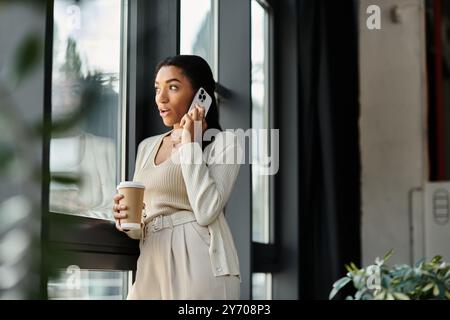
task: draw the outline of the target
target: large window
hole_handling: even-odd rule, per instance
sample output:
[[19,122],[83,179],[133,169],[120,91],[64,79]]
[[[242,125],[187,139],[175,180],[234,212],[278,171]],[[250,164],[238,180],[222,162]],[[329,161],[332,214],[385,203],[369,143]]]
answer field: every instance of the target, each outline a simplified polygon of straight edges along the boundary
[[[124,242],[111,224],[88,218],[112,220],[112,199],[116,191],[116,186],[124,174],[123,157],[125,146],[125,109],[126,51],[128,2],[124,0],[54,0],[53,64],[52,69],[52,104],[51,115],[53,128],[50,143],[50,172],[51,176],[49,204],[51,212],[80,216],[76,217],[53,215],[50,240],[52,244],[56,243],[61,256],[73,256],[77,253],[90,252],[89,264],[84,260],[78,260],[83,269],[76,265],[65,266],[63,260],[56,261],[62,270],[47,280],[47,291],[49,299],[125,299],[130,285],[132,265],[126,261],[134,258],[119,241]],[[115,257],[107,263],[102,255],[105,250]],[[57,221],[66,221],[62,225]]]
[[[263,161],[260,157],[268,154],[270,140],[268,136],[262,137],[266,134],[269,135],[271,126],[270,121],[270,83],[269,81],[270,67],[269,18],[268,7],[264,2],[253,0],[251,2],[251,88],[252,110],[252,128],[258,130],[258,139],[253,140],[252,150],[252,238],[253,242],[267,244],[271,242],[270,221],[270,207],[271,203],[270,190],[270,176],[262,174],[263,170]],[[254,273],[252,278],[253,286],[253,298],[258,299],[271,299],[271,275],[268,273]]]
[[217,79],[217,25],[218,7],[217,0],[180,0],[180,54],[194,54],[203,57],[209,64],[213,72],[215,78]]
[[55,212],[105,219],[112,219],[111,206],[116,184],[120,177],[121,129],[122,81],[124,77],[121,73],[123,22],[123,9],[124,0],[92,0],[86,1],[54,0],[54,32],[52,90],[52,122],[54,126],[50,146],[50,168],[52,179],[50,190],[50,211]]

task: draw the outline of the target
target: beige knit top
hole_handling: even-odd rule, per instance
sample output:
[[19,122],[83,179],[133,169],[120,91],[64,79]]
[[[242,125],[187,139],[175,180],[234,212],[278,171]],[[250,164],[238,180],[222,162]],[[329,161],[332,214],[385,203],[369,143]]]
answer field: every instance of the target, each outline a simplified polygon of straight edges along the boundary
[[174,162],[170,157],[158,165],[155,164],[156,155],[162,143],[163,139],[169,132],[158,138],[155,145],[152,149],[148,160],[145,166],[136,174],[135,181],[139,181],[145,185],[144,200],[146,207],[146,216],[145,220],[146,223],[158,215],[168,215],[183,210],[192,211],[182,173],[181,165]]

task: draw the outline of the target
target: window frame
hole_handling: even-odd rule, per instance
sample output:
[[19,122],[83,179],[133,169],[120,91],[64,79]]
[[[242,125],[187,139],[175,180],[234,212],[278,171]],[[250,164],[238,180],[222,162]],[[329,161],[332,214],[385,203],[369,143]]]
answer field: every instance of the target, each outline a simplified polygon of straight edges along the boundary
[[[219,61],[218,63],[219,57],[219,0],[209,0],[211,3],[211,15],[212,19],[216,22],[213,27],[214,42],[212,43],[213,57],[214,61],[214,65],[211,65],[212,70],[214,79],[218,79],[219,65]],[[181,39],[181,27],[182,29],[181,20],[182,11],[181,8],[181,2],[184,0],[178,0],[180,8],[180,17],[178,29],[179,37],[180,41]],[[181,41],[179,43],[180,45],[177,54],[188,54],[186,53],[181,53]]]
[[[271,174],[268,178],[269,188],[269,201],[268,205],[269,215],[269,243],[260,243],[252,240],[252,252],[253,256],[252,265],[252,275],[255,273],[261,273],[272,274],[280,271],[279,258],[280,249],[278,244],[277,223],[275,216],[275,176]],[[271,4],[266,1],[260,0],[255,0],[267,14],[267,32],[266,36],[267,48],[265,48],[268,60],[266,73],[268,82],[267,86],[268,92],[268,97],[265,97],[268,108],[268,118],[269,130],[275,128],[274,95],[274,84],[273,80],[274,74],[274,52],[273,39],[274,35],[273,30],[273,10]],[[271,281],[269,288],[271,292],[270,299],[273,295],[273,281],[271,276]],[[268,139],[268,150],[271,150],[271,139]],[[253,231],[253,223],[252,225],[252,233]]]
[[[143,124],[143,119],[158,119],[149,117],[147,113],[156,113],[155,108],[148,110],[148,103],[154,102],[153,96],[153,72],[143,72],[143,70],[153,70],[160,58],[178,53],[177,43],[179,36],[177,29],[177,23],[179,15],[179,0],[135,1],[121,0],[122,11],[121,54],[121,94],[119,98],[122,119],[118,129],[122,143],[118,156],[121,160],[117,169],[122,180],[132,179],[133,175],[138,144],[146,137],[158,133],[158,123],[154,120],[147,126]],[[43,208],[42,259],[51,269],[41,268],[41,289],[43,296],[47,298],[47,284],[50,272],[56,268],[64,268],[72,264],[78,265],[82,269],[92,269],[132,271],[134,281],[139,250],[138,241],[130,238],[125,234],[117,231],[113,221],[104,220],[74,215],[49,212],[50,178],[49,155],[51,132],[46,132],[44,136],[44,150],[43,167],[44,173],[42,210]],[[47,3],[47,15],[45,59],[45,96],[44,121],[47,125],[51,124],[52,104],[51,106],[53,44],[54,0]],[[148,34],[147,30],[153,30],[159,37],[152,37],[154,41],[144,41]],[[159,47],[154,46],[162,37],[164,39]],[[171,38],[166,35],[173,34]]]
[[[52,262],[47,272],[52,272],[56,269],[63,269],[70,265],[76,265],[83,269],[92,269],[132,271],[136,269],[137,258],[139,254],[139,249],[136,241],[131,239],[126,235],[120,233],[115,229],[115,225],[112,221],[62,213],[50,212],[48,204],[48,198],[50,194],[49,182],[46,191],[47,212],[46,223],[46,245],[43,249],[43,255]],[[124,158],[126,150],[126,136],[122,133],[126,132],[127,107],[127,70],[129,27],[128,29],[129,19],[128,0],[120,0],[121,12],[121,30],[120,39],[121,43],[120,68],[121,75],[119,99],[119,113],[121,117],[118,128],[119,140],[121,144],[115,159],[121,159],[117,162],[117,174],[123,180],[125,167]],[[46,33],[47,51],[53,50],[54,0],[52,0],[48,10],[52,10],[47,23],[52,23],[52,31]],[[51,98],[45,113],[47,123],[51,123],[52,111]],[[53,68],[51,62],[46,64],[46,72],[52,77]],[[45,275],[45,284],[43,289],[46,293],[49,274]],[[48,154],[51,137],[51,133],[44,141],[48,146]],[[47,90],[51,97],[52,84],[47,83]],[[45,52],[50,56],[49,60],[52,61],[52,53]],[[49,173],[49,160],[46,167]]]

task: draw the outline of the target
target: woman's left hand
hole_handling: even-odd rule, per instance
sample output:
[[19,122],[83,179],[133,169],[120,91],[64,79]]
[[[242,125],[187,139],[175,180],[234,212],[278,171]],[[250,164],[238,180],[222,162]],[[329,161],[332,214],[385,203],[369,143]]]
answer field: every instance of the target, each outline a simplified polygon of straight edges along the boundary
[[[205,120],[205,109],[199,105],[195,105],[195,108],[188,113],[184,115],[180,122],[180,126],[184,128],[183,129],[181,140],[181,144],[197,141],[201,144],[203,138],[203,134],[207,128],[207,124]],[[194,136],[195,123],[200,124],[196,121],[201,121],[202,131],[200,136]]]

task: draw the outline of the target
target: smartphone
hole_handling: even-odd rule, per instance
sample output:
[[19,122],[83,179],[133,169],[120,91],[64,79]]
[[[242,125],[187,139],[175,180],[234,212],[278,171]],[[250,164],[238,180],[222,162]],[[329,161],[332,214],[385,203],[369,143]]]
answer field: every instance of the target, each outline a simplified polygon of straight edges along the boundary
[[206,116],[212,103],[212,99],[211,97],[206,91],[204,88],[200,87],[196,94],[195,95],[188,112],[190,112],[195,106],[197,104],[201,106],[205,109],[205,118]]

